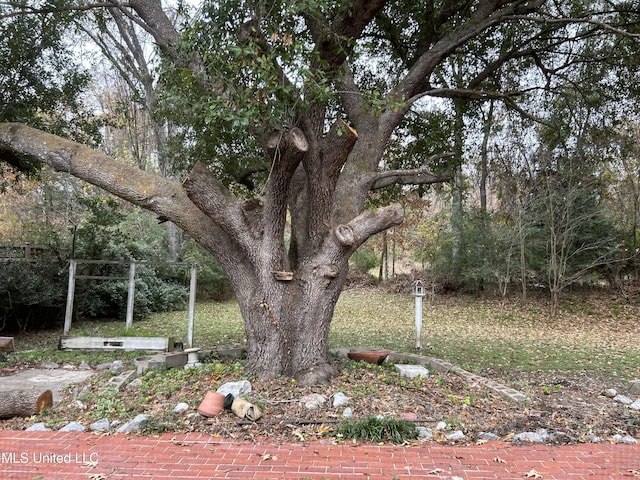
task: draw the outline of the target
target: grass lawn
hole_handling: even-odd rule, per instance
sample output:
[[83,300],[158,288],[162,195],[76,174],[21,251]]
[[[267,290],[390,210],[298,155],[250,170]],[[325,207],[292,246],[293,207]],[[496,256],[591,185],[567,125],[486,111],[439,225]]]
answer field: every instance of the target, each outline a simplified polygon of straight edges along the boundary
[[[584,297],[575,297],[564,302],[555,318],[549,318],[549,307],[545,300],[535,299],[524,305],[514,299],[503,304],[496,300],[483,300],[466,297],[438,299],[435,305],[423,304],[422,354],[435,356],[475,372],[490,368],[498,371],[520,369],[529,371],[574,370],[598,370],[600,374],[621,379],[637,378],[640,374],[640,337],[639,308],[622,301],[613,301],[607,296],[594,294]],[[414,302],[413,297],[374,290],[350,290],[344,292],[337,306],[329,341],[331,347],[378,347],[407,352],[415,351]],[[243,325],[236,302],[203,302],[197,304],[193,344],[203,347],[230,347],[244,345]],[[155,314],[150,318],[134,322],[134,328],[127,335],[142,336],[174,336],[186,339],[187,311]],[[124,320],[80,322],[72,326],[71,335],[118,336],[124,334]],[[52,357],[56,355],[54,346],[44,347]]]

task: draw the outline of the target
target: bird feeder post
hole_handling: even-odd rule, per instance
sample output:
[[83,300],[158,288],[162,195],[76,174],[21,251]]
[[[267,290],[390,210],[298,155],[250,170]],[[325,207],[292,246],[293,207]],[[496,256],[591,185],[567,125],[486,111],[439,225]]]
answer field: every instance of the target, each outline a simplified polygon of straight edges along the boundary
[[416,338],[416,349],[422,349],[421,342],[422,318],[422,299],[425,295],[424,285],[421,280],[416,280],[413,285],[413,295],[415,299],[415,316]]

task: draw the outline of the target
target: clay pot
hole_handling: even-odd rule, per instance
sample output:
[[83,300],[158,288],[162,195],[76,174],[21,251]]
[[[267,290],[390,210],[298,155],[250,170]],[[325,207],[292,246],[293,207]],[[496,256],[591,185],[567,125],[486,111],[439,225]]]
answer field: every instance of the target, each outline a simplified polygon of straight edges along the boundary
[[208,417],[212,417],[218,415],[223,411],[224,407],[225,395],[223,394],[211,391],[208,391],[205,396],[201,403],[197,409],[197,412],[201,415]]
[[391,352],[384,350],[377,351],[358,351],[348,352],[347,357],[355,361],[363,361],[374,364],[381,365],[389,354]]

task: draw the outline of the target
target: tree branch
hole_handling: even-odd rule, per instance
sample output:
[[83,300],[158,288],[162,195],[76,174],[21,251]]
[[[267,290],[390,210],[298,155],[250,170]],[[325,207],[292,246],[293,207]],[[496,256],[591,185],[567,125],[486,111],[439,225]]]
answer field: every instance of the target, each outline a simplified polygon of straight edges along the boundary
[[[433,174],[426,166],[421,168],[400,170],[393,170],[378,172],[371,175],[371,190],[384,188],[395,184],[408,185],[422,185],[449,182],[454,176],[450,174],[440,175]],[[435,160],[446,157],[453,156],[454,152],[448,152],[432,156],[426,163],[430,163]]]
[[[17,158],[27,158],[52,167],[55,171],[67,173],[96,186],[133,204],[153,212],[162,217],[170,220],[185,230],[197,241],[216,254],[222,265],[231,269],[239,262],[233,253],[234,242],[218,225],[189,199],[180,184],[123,163],[78,143],[18,123],[0,123],[0,162]],[[216,238],[215,244],[211,240],[212,236]]]

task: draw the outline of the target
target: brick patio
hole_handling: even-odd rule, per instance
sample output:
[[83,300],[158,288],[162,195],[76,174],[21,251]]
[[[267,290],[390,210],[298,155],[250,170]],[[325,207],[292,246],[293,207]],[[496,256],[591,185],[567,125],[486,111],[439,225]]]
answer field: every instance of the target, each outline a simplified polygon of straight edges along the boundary
[[601,479],[640,478],[640,445],[585,444],[565,446],[513,446],[499,441],[473,446],[447,446],[431,443],[417,446],[363,445],[332,445],[330,441],[288,444],[235,442],[202,434],[165,434],[157,436],[140,436],[121,434],[102,435],[89,433],[0,431],[0,479],[57,480],[75,479],[104,480],[136,477],[163,480],[227,478],[248,479],[327,479],[399,480],[404,479],[508,479],[529,478],[541,480],[558,479]]

